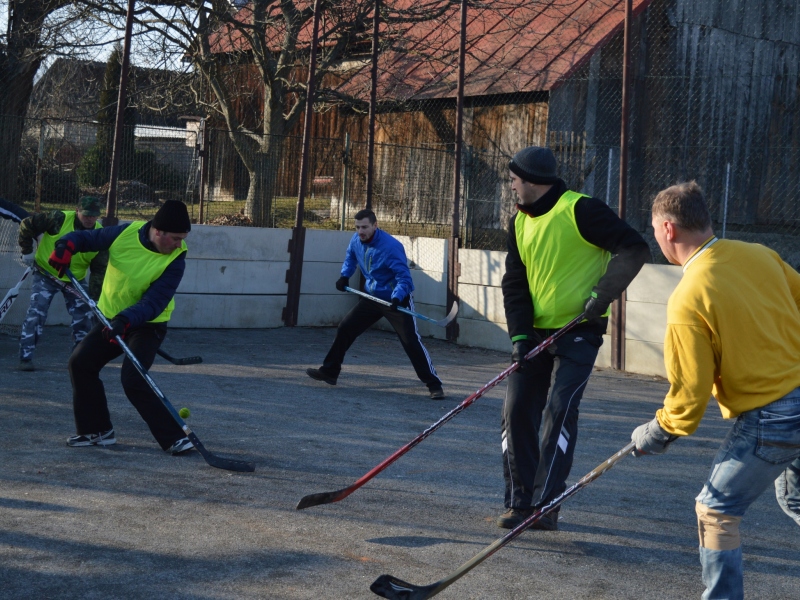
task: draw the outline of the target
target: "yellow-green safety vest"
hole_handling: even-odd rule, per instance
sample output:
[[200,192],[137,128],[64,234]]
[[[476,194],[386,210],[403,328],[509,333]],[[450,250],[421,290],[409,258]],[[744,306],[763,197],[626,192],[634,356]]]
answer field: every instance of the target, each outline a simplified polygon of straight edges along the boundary
[[583,311],[585,302],[591,294],[593,288],[605,272],[611,257],[610,253],[588,242],[581,236],[575,219],[574,208],[578,200],[588,196],[567,190],[547,214],[534,218],[519,210],[515,219],[516,241],[520,256],[525,267],[534,311],[534,328],[555,329],[563,326]]
[[[49,258],[55,248],[55,243],[63,236],[75,230],[74,226],[76,215],[76,211],[63,211],[65,215],[64,221],[61,228],[57,234],[53,235],[46,233],[41,236],[35,257],[36,264],[55,277],[58,277],[57,271],[48,263]],[[81,252],[73,255],[70,265],[70,270],[78,281],[82,281],[85,277],[90,264],[98,252]],[[59,279],[68,282],[71,280],[65,275]],[[98,229],[102,227],[100,223],[96,222],[94,228]]]
[[[144,221],[134,221],[114,241],[109,250],[109,262],[103,285],[98,307],[107,318],[111,319],[122,311],[138,302],[154,281],[158,279],[167,267],[187,249],[186,242],[182,242],[181,247],[166,255],[155,252],[145,247],[139,239],[139,229],[147,223]],[[149,322],[167,322],[174,308],[174,296],[163,312]]]

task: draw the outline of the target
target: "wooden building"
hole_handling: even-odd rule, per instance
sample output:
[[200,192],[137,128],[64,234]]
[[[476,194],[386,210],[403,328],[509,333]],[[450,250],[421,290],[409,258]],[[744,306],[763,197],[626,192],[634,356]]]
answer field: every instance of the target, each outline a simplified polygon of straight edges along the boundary
[[[627,219],[643,230],[648,223],[649,202],[656,191],[679,180],[697,179],[707,192],[716,219],[729,225],[800,228],[797,194],[800,184],[800,109],[798,105],[800,54],[800,4],[790,0],[704,0],[639,0],[634,2],[632,74],[633,91]],[[478,230],[504,229],[514,205],[507,184],[507,162],[516,150],[528,145],[551,145],[559,158],[563,176],[571,187],[616,204],[619,175],[623,0],[577,0],[569,2],[533,3],[501,10],[470,10],[467,37],[462,212],[468,245],[472,231],[475,248],[480,245]],[[451,217],[456,72],[454,51],[458,43],[458,19],[455,13],[449,22],[408,27],[403,43],[380,55],[374,203],[382,218],[447,225]],[[314,137],[311,193],[340,198],[345,167],[340,159],[346,133],[351,140],[349,204],[362,207],[367,116],[344,107],[327,107],[314,115]],[[237,169],[235,155],[219,140],[213,184],[218,195],[241,195],[247,173]],[[369,65],[367,60],[329,84],[342,93],[362,97],[368,88]],[[296,194],[297,155],[287,154],[279,195]]]

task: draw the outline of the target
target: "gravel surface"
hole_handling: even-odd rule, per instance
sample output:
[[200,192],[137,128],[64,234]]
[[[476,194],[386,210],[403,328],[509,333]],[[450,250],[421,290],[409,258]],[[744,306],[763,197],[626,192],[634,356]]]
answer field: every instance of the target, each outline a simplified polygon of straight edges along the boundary
[[[211,452],[256,462],[255,474],[231,473],[209,467],[196,452],[176,458],[162,453],[121,390],[118,360],[105,367],[104,378],[118,443],[107,448],[68,448],[64,440],[74,432],[68,372],[69,330],[48,326],[36,352],[37,372],[17,372],[17,340],[0,335],[0,369],[2,373],[0,461],[0,598],[123,598],[274,599],[374,598],[368,585],[384,572],[419,585],[440,581],[504,533],[493,521],[503,511],[499,424],[504,384],[497,387],[352,495],[338,503],[295,511],[302,495],[345,488],[434,422],[507,366],[508,354],[425,340],[445,387],[447,400],[431,401],[393,334],[370,330],[355,343],[336,387],[308,379],[303,370],[319,365],[334,336],[334,329],[215,330],[171,330],[163,348],[174,356],[202,355],[201,365],[175,366],[158,358],[150,373],[175,406],[191,408],[189,424]],[[439,595],[444,599],[699,598],[702,592],[693,501],[726,428],[714,402],[696,435],[676,442],[664,456],[624,460],[563,504],[558,532],[525,532]],[[652,418],[668,387],[663,380],[598,370],[590,381],[581,408],[580,437],[570,484],[628,443],[631,429]],[[761,599],[797,598],[800,585],[800,532],[778,507],[772,494],[765,492],[742,522],[746,596]]]

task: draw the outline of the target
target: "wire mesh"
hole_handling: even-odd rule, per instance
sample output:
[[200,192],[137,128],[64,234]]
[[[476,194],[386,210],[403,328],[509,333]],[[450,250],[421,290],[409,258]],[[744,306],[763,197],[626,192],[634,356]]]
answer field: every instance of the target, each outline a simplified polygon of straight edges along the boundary
[[[570,188],[601,199],[618,210],[624,3],[620,0],[557,0],[514,3],[503,0],[468,3],[466,74],[460,190],[454,188],[459,2],[383,0],[381,17],[372,205],[384,230],[414,236],[450,237],[455,202],[458,201],[460,243],[466,248],[505,250],[508,222],[516,210],[506,167],[515,152],[528,145],[550,146],[558,159],[560,174]],[[718,235],[763,243],[779,251],[790,264],[800,267],[800,127],[797,123],[800,29],[786,25],[800,21],[800,8],[793,2],[758,3],[747,7],[731,0],[698,3],[682,0],[635,0],[631,44],[630,135],[626,141],[628,156],[626,219],[649,238],[649,203],[657,191],[677,182],[694,178],[704,187]],[[204,173],[195,129],[133,127],[133,149],[123,156],[120,196],[120,218],[148,218],[165,198],[184,199],[197,222],[244,225],[254,220],[272,227],[293,227],[296,212],[301,141],[298,116],[286,135],[263,135],[266,102],[246,48],[236,47],[238,37],[229,32],[224,50],[233,56],[219,68],[231,70],[226,84],[242,88],[232,105],[248,139],[210,119]],[[353,213],[366,205],[367,141],[367,102],[370,88],[369,28],[355,29],[345,51],[333,44],[336,19],[369,22],[372,4],[366,0],[331,8],[323,19],[324,46],[321,62],[325,69],[315,105],[304,226],[350,230]],[[97,124],[88,120],[26,119],[19,161],[18,199],[28,210],[71,207],[81,194],[105,195],[102,176],[108,157],[97,150]],[[298,66],[287,80],[287,111],[303,96],[304,28],[295,39]],[[201,97],[209,108],[217,102],[206,89]],[[653,242],[655,261],[664,261]]]

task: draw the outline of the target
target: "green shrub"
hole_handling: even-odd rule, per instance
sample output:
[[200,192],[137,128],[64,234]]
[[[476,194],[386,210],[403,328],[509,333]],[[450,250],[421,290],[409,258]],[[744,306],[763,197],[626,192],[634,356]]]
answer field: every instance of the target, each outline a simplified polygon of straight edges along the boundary
[[79,184],[85,187],[100,187],[108,182],[110,172],[111,158],[103,147],[96,145],[93,146],[85,153],[76,169],[77,180]]

